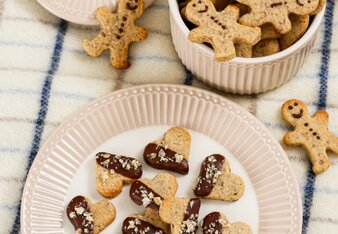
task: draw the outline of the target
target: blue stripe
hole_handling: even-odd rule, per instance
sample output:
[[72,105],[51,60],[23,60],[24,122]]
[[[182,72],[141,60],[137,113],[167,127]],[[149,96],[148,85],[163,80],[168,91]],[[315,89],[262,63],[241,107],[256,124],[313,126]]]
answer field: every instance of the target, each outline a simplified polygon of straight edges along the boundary
[[[52,96],[55,97],[62,97],[76,100],[85,101],[91,101],[95,99],[95,97],[93,97],[85,95],[75,94],[64,92],[56,91],[52,91]],[[1,90],[0,88],[0,94],[10,94],[14,95],[18,94],[33,95],[38,95],[42,94],[37,90],[31,89],[5,89]]]
[[190,71],[185,68],[186,72],[186,75],[184,84],[187,85],[192,85],[194,78],[194,77]]
[[[37,119],[35,123],[34,135],[32,144],[29,156],[26,170],[28,171],[39,149],[41,141],[41,137],[44,129],[44,125],[48,109],[50,93],[54,75],[58,69],[61,55],[63,47],[64,39],[68,24],[62,20],[59,25],[58,33],[57,34],[53,52],[51,59],[50,66],[42,88],[40,100],[40,105]],[[20,229],[20,212],[21,200],[17,208],[15,221],[13,225],[11,233],[19,233]]]
[[[330,50],[332,38],[333,18],[335,4],[335,0],[328,0],[326,10],[324,21],[324,38],[322,46],[321,66],[319,76],[320,80],[319,99],[317,107],[319,109],[325,109],[327,100],[327,85],[329,72]],[[316,175],[312,171],[312,169],[310,165],[308,172],[306,183],[304,190],[303,218],[302,234],[306,234],[308,229],[308,228],[311,215],[311,211],[314,193],[315,189]]]
[[28,151],[23,149],[17,148],[4,147],[0,147],[0,152],[3,153],[20,153],[24,154],[28,152]]

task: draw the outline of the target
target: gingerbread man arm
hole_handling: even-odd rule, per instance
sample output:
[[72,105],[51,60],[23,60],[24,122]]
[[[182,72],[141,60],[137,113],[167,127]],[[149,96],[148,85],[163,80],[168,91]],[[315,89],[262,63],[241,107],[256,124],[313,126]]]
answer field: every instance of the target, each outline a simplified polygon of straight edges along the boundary
[[131,36],[130,34],[130,41],[133,42],[141,41],[147,38],[147,29],[143,28],[145,27],[134,26],[131,31],[133,32]]
[[295,130],[296,131],[289,132],[284,136],[283,140],[285,144],[290,145],[303,145],[306,140],[305,141],[304,137]]
[[338,154],[338,137],[331,135],[329,139],[329,144],[328,149],[335,153],[336,154]]
[[328,113],[324,110],[319,110],[315,113],[314,117],[315,119],[327,127],[328,125],[329,117]]
[[83,42],[83,46],[86,52],[90,55],[96,57],[100,56],[103,52],[109,48],[108,45],[108,43],[104,43],[106,40],[101,31],[101,33],[93,39],[91,40],[84,40]]
[[208,35],[207,30],[206,30],[201,27],[197,27],[190,31],[189,36],[189,40],[193,42],[202,43],[206,41],[211,42],[210,35]]

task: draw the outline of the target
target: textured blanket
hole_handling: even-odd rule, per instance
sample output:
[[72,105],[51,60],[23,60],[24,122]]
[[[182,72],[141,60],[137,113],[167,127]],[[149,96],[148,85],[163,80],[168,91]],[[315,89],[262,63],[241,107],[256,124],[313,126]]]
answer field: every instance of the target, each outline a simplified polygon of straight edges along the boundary
[[[178,58],[171,41],[168,12],[168,4],[166,0],[157,0],[138,21],[138,25],[143,25],[149,29],[149,37],[145,41],[132,45],[130,53],[132,65],[127,71],[117,71],[110,66],[107,55],[94,59],[85,54],[81,46],[83,38],[91,38],[98,32],[96,28],[79,26],[65,22],[50,14],[33,0],[0,0],[0,153],[0,233],[17,233],[20,227],[19,210],[21,194],[26,175],[41,145],[48,135],[69,115],[80,107],[100,96],[115,90],[139,84],[154,83],[174,83],[205,87],[200,83],[187,71]],[[333,34],[338,28],[338,7],[335,8],[335,0],[329,0],[324,21],[318,39],[310,56],[302,70],[289,82],[276,90],[263,94],[251,96],[240,96],[223,94],[254,114],[271,132],[286,150],[299,183],[303,204],[303,233],[338,233],[338,156],[330,155],[332,167],[322,175],[316,176],[311,172],[304,149],[284,146],[281,140],[283,136],[290,128],[281,118],[280,107],[285,100],[292,98],[301,99],[309,105],[312,114],[318,109],[326,109],[330,115],[330,130],[338,135],[338,34]]]

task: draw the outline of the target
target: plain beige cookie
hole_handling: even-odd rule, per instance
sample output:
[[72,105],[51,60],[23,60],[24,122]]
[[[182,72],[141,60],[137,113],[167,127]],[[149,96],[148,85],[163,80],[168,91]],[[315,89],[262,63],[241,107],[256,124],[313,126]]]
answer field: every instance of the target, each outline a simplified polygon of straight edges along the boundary
[[174,197],[177,191],[178,187],[178,183],[176,177],[168,173],[158,173],[152,180],[144,178],[138,180],[145,184],[150,188],[160,195],[163,199]]
[[290,145],[296,145],[303,146],[306,150],[313,167],[312,168],[313,172],[317,174],[324,172],[330,165],[329,159],[326,151],[330,150],[336,154],[338,154],[338,138],[329,132],[328,127],[329,116],[327,112],[323,110],[317,111],[313,117],[309,115],[308,107],[301,100],[293,99],[285,102],[283,105],[281,110],[283,118],[294,127],[293,131],[286,134],[283,139],[285,144]]
[[183,155],[184,159],[189,160],[191,137],[188,131],[180,127],[171,127],[164,135],[164,137],[161,143],[163,145],[176,152],[181,155]]
[[196,25],[198,25],[198,27],[190,31],[189,36],[189,41],[197,43],[203,43],[205,42],[211,44],[215,52],[215,60],[218,62],[224,62],[236,57],[235,43],[240,44],[254,45],[260,40],[261,34],[259,27],[250,27],[242,25],[238,23],[240,12],[238,7],[231,5],[227,6],[222,12],[217,12],[213,4],[210,0],[192,0],[187,6],[186,15],[187,19]]
[[253,49],[253,57],[262,57],[271,55],[280,52],[280,47],[279,43],[277,39],[273,39],[269,40],[265,40],[261,41],[254,46]]
[[202,224],[202,228],[203,234],[212,234],[216,233],[221,234],[251,234],[253,233],[251,227],[247,224],[243,222],[238,222],[230,223],[230,222],[225,215],[219,212],[211,212],[213,213],[210,213],[203,219]]
[[107,7],[101,7],[96,10],[95,15],[100,24],[101,30],[99,34],[92,40],[84,40],[83,45],[86,52],[91,56],[96,57],[101,55],[105,50],[110,50],[110,61],[112,66],[119,69],[123,69],[128,68],[130,64],[128,60],[129,48],[130,43],[144,40],[147,36],[147,31],[145,28],[136,26],[134,23],[143,13],[144,9],[144,0],[120,0],[118,4],[118,9],[116,13],[112,13]]
[[106,200],[102,200],[94,204],[87,198],[83,196],[75,196],[69,203],[67,207],[67,215],[70,221],[73,225],[77,233],[89,233],[98,234],[114,221],[116,214],[116,210],[113,204]]
[[251,8],[251,12],[241,17],[239,23],[249,26],[260,26],[266,23],[271,23],[279,33],[284,34],[291,30],[291,23],[289,19],[289,14],[308,15],[315,11],[318,8],[320,0],[310,0],[312,1],[304,0],[288,0],[284,1],[268,0],[236,0],[243,4],[247,5]]
[[284,50],[288,48],[301,38],[304,35],[308,28],[310,21],[310,17],[311,16],[307,15],[300,16],[292,14],[291,16],[290,14],[290,20],[292,25],[292,29],[286,34],[282,35],[280,39],[279,40],[281,50]]
[[164,200],[160,207],[159,214],[162,220],[166,223],[170,224],[170,228],[171,234],[175,234],[188,233],[192,234],[196,233],[198,226],[198,216],[201,203],[198,198],[191,199],[187,198],[171,198]]

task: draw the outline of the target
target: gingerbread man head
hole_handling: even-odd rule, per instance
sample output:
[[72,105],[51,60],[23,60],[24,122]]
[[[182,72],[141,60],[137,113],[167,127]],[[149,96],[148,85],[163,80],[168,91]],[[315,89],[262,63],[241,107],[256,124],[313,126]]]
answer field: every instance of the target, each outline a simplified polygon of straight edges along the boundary
[[306,13],[304,11],[308,12],[308,10],[313,11],[317,9],[319,2],[318,0],[293,0],[288,2],[288,7],[290,11],[296,14],[302,15]]
[[283,116],[291,125],[295,126],[299,120],[305,117],[305,116],[309,116],[308,107],[301,101],[296,99],[292,99],[285,102],[282,107],[282,112]]
[[194,15],[196,16],[200,19],[198,16],[200,16],[210,11],[211,12],[215,12],[215,8],[211,1],[195,0],[194,0],[189,3],[188,8],[192,9],[192,11],[198,13]]
[[118,11],[121,12],[125,12],[130,15],[131,15],[133,19],[137,19],[138,18],[142,15],[144,8],[144,2],[140,0],[120,0],[119,2]]

